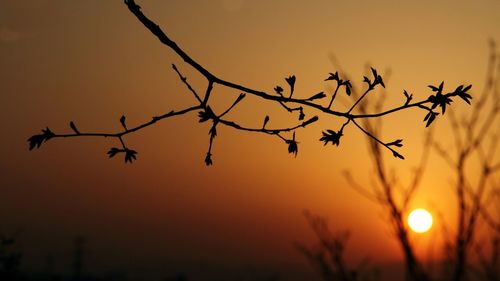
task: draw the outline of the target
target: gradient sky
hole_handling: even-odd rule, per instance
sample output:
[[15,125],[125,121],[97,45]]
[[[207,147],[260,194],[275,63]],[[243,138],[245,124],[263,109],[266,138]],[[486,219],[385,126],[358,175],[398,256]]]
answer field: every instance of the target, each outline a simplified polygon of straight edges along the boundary
[[[293,241],[315,241],[301,212],[305,209],[328,217],[334,229],[351,229],[350,258],[356,261],[367,255],[377,262],[397,261],[401,258],[380,209],[350,189],[341,173],[350,169],[362,183],[369,184],[371,171],[364,136],[352,128],[348,129],[340,147],[324,147],[318,140],[323,129],[338,127],[340,120],[325,118],[313,126],[298,132],[299,154],[295,159],[287,153],[286,145],[274,138],[221,128],[214,147],[214,167],[205,167],[203,160],[208,144],[208,125],[199,124],[195,113],[171,119],[127,138],[128,145],[139,152],[137,163],[125,165],[121,159],[107,159],[106,151],[115,144],[113,140],[97,139],[55,140],[33,152],[28,152],[26,139],[48,125],[55,132],[69,132],[68,123],[73,120],[82,131],[114,131],[120,129],[119,118],[124,113],[130,125],[137,124],[158,114],[191,105],[194,101],[170,67],[174,62],[199,91],[203,91],[204,81],[142,26],[121,1],[1,0],[0,5],[0,123],[2,130],[0,169],[0,233],[12,233],[19,229],[27,266],[42,270],[46,255],[55,255],[58,270],[67,267],[73,236],[82,235],[88,238],[88,270],[102,270],[173,273],[177,264],[201,263],[231,265],[258,269],[280,264],[305,264],[304,258],[291,246]],[[475,92],[482,89],[488,54],[488,39],[500,40],[500,0],[383,1],[187,0],[141,0],[143,11],[189,54],[214,74],[250,87],[270,92],[290,74],[297,75],[297,95],[307,96],[329,88],[323,79],[335,69],[330,58],[333,54],[359,87],[367,63],[384,72],[391,69],[388,106],[400,103],[403,88],[422,99],[430,95],[426,85],[445,81],[450,88],[462,83],[473,84]],[[405,146],[401,152],[408,158],[403,162],[387,158],[404,181],[419,158],[424,127],[422,112],[410,111],[387,117],[384,138],[404,138]],[[430,208],[438,203],[447,217],[450,176],[440,168],[444,163],[434,156],[413,206]],[[250,126],[259,126],[267,113],[271,115],[271,125],[289,124],[281,109],[256,99],[247,99],[231,116]],[[218,90],[214,108],[223,111],[237,93]],[[458,111],[466,106],[457,102]],[[444,129],[440,138],[448,138]]]

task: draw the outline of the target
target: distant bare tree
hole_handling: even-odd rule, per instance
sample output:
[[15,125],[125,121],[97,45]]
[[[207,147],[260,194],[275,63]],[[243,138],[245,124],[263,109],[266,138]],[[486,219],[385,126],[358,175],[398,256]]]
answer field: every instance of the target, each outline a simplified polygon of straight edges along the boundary
[[[438,152],[446,161],[454,172],[454,189],[457,201],[458,217],[456,232],[453,239],[447,243],[452,264],[452,281],[461,281],[467,279],[468,257],[471,256],[479,223],[481,219],[500,234],[500,221],[494,219],[490,212],[492,200],[499,191],[498,183],[494,182],[493,174],[500,171],[500,160],[497,151],[499,143],[500,123],[498,117],[500,113],[500,95],[499,91],[500,79],[500,62],[494,42],[492,42],[486,84],[482,94],[469,112],[458,118],[452,110],[449,117],[454,139],[454,148],[448,148],[436,140],[433,144]],[[470,167],[479,168],[479,175],[470,173]],[[493,247],[498,244],[493,236]]]
[[312,214],[307,211],[304,214],[311,228],[314,232],[318,241],[317,245],[310,246],[299,243],[295,243],[296,248],[304,255],[325,281],[365,281],[378,280],[378,275],[375,269],[368,268],[368,259],[364,259],[356,268],[349,265],[345,258],[345,252],[348,240],[350,235],[348,231],[343,231],[338,233],[334,233],[329,229],[327,220],[320,216]]
[[[482,94],[478,96],[470,112],[459,118],[454,111],[450,110],[450,121],[455,148],[445,147],[433,137],[432,129],[427,132],[420,162],[406,188],[400,188],[401,184],[395,175],[385,163],[384,158],[376,141],[377,137],[369,140],[369,150],[375,170],[376,185],[368,188],[360,185],[348,171],[345,176],[355,190],[384,209],[388,217],[404,257],[408,279],[414,281],[422,281],[434,279],[456,281],[468,280],[468,271],[473,271],[487,280],[498,280],[500,220],[500,216],[492,216],[491,211],[494,202],[500,192],[499,182],[494,180],[493,174],[500,171],[500,160],[497,153],[499,128],[500,98],[499,90],[500,82],[500,61],[495,45],[491,43],[491,55],[489,59],[486,84]],[[434,276],[424,268],[422,261],[418,259],[405,222],[409,204],[418,188],[424,173],[429,153],[432,148],[448,163],[454,176],[456,200],[458,207],[458,217],[455,234],[451,232],[445,223],[447,262],[450,266],[450,271],[439,277]],[[363,119],[365,133],[377,136],[381,134],[382,123],[380,119]],[[489,225],[491,236],[486,240],[476,241],[475,237],[481,221]],[[377,102],[359,107],[361,112],[366,112],[369,105],[379,110],[385,101],[385,93],[382,92]],[[468,257],[472,256],[474,247],[478,253],[479,269],[468,261]],[[486,242],[490,246],[490,256],[485,256],[481,250]],[[473,165],[481,171],[476,179],[469,171]],[[353,86],[352,93],[355,98],[358,92]]]
[[[371,201],[379,205],[384,211],[392,228],[393,232],[403,254],[406,270],[407,278],[412,281],[424,281],[431,280],[422,263],[417,256],[406,225],[405,221],[409,205],[420,184],[427,162],[431,147],[431,141],[433,133],[432,127],[427,133],[421,157],[419,163],[406,187],[402,184],[388,165],[387,165],[379,145],[376,140],[382,133],[382,119],[365,119],[363,122],[364,129],[360,125],[359,128],[365,130],[367,134],[378,136],[368,141],[368,148],[375,171],[374,175],[375,181],[369,188],[362,185],[356,181],[350,172],[346,171],[345,176],[352,187],[359,193]],[[370,110],[381,110],[384,105],[387,95],[387,91],[381,91],[377,96],[376,101],[370,104],[364,104],[359,108],[361,112],[367,112]],[[431,124],[435,116],[431,113],[424,118],[428,126]],[[397,140],[390,144],[399,148],[402,144],[402,140]],[[359,92],[355,87],[352,92],[355,99]],[[412,95],[404,91],[404,95],[411,101]],[[442,82],[438,90],[438,94],[444,86]],[[442,113],[444,113],[446,107],[442,106]],[[435,90],[435,86],[428,86],[433,90]]]

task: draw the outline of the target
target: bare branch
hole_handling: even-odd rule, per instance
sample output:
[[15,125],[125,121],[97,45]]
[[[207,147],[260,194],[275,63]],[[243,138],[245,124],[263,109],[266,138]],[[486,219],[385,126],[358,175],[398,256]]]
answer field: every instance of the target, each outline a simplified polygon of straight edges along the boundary
[[197,93],[187,81],[187,78],[183,76],[182,75],[179,71],[175,64],[172,64],[172,67],[177,74],[178,74],[179,78],[193,94],[197,100],[201,103],[203,102]]
[[[382,108],[382,100],[375,108],[375,112],[368,113],[361,102],[377,87],[386,88],[383,79],[374,68],[370,68],[371,72],[370,78],[365,76],[363,82],[367,86],[363,93],[357,99],[346,111],[338,111],[330,109],[340,89],[343,88],[348,96],[355,91],[349,80],[340,77],[337,72],[331,74],[325,81],[331,80],[336,81],[337,85],[328,106],[316,102],[327,96],[322,92],[308,98],[295,98],[294,93],[296,78],[295,74],[284,78],[289,87],[287,97],[283,93],[284,89],[279,86],[274,87],[276,93],[271,94],[220,78],[208,70],[191,57],[154,22],[144,15],[139,5],[133,0],[124,0],[125,4],[131,13],[163,44],[172,50],[187,64],[192,67],[207,80],[207,85],[203,99],[193,88],[175,65],[171,65],[181,81],[197,100],[198,104],[184,111],[167,113],[150,121],[129,130],[126,126],[124,116],[120,121],[125,131],[118,133],[81,133],[71,121],[70,126],[74,134],[55,134],[47,128],[40,134],[32,136],[28,140],[30,149],[37,148],[43,143],[51,139],[66,137],[82,137],[87,136],[114,137],[119,138],[122,145],[122,150],[114,150],[108,155],[114,155],[119,152],[129,152],[123,142],[123,137],[128,134],[152,125],[158,120],[185,113],[198,109],[202,109],[200,123],[211,119],[213,123],[210,134],[210,142],[209,153],[211,157],[212,144],[218,124],[223,124],[239,130],[273,134],[284,140],[289,145],[288,150],[295,155],[297,151],[297,143],[294,138],[287,139],[278,133],[285,132],[291,132],[295,137],[295,130],[306,126],[320,118],[315,116],[298,125],[276,130],[250,128],[244,127],[235,122],[221,119],[221,117],[230,112],[243,98],[247,94],[273,102],[283,107],[290,113],[299,112],[299,121],[306,120],[305,109],[312,109],[330,116],[346,119],[339,131],[327,129],[320,140],[326,144],[330,142],[338,146],[344,129],[351,121],[366,135],[392,152],[395,157],[403,159],[405,158],[392,147],[401,147],[401,140],[385,143],[359,125],[355,120],[382,117],[400,111],[412,108],[423,109],[428,112],[425,120],[428,126],[433,122],[438,114],[432,110],[439,106],[444,114],[447,105],[451,102],[453,98],[458,97],[470,104],[471,97],[467,91],[472,87],[462,85],[456,88],[455,92],[443,93],[443,82],[438,86],[430,86],[435,95],[412,103],[408,97],[403,105],[384,110]],[[217,117],[210,108],[210,99],[216,85],[228,88],[242,93],[232,106]],[[355,108],[361,109],[361,114],[352,114]]]

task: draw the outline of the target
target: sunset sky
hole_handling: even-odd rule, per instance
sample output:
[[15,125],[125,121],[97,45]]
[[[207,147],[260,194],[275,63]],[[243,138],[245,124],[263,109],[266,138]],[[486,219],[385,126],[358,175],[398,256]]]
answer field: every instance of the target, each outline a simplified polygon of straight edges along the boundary
[[[48,255],[54,256],[56,270],[70,270],[73,237],[86,236],[86,267],[89,272],[103,273],[124,272],[132,276],[167,276],[196,269],[198,273],[235,270],[251,276],[277,272],[287,281],[301,272],[308,278],[318,278],[304,258],[293,246],[294,241],[314,243],[314,236],[302,214],[306,210],[327,217],[333,230],[351,230],[348,258],[356,263],[368,255],[375,265],[401,261],[401,254],[381,209],[352,190],[342,174],[348,169],[362,185],[370,185],[373,178],[365,137],[353,125],[347,128],[339,146],[324,146],[319,140],[324,129],[337,129],[343,120],[321,115],[318,123],[296,132],[300,150],[296,159],[288,153],[286,144],[274,137],[219,127],[213,150],[214,165],[206,168],[204,161],[209,139],[209,124],[199,124],[196,113],[169,119],[126,138],[127,145],[138,151],[138,160],[126,165],[120,157],[108,159],[106,152],[118,143],[113,139],[96,138],[51,140],[36,151],[28,151],[27,138],[46,127],[58,133],[70,133],[69,122],[73,120],[81,131],[115,132],[121,129],[119,117],[125,115],[130,126],[145,122],[153,116],[194,105],[196,101],[170,68],[173,62],[201,94],[207,82],[149,32],[120,1],[2,0],[0,4],[0,125],[2,130],[0,152],[0,234],[17,233],[24,254],[23,267],[43,272]],[[349,1],[331,0],[300,1],[284,0],[137,0],[144,13],[158,24],[186,52],[208,70],[224,79],[270,93],[276,85],[286,85],[285,76],[296,75],[296,95],[304,98],[321,91],[330,91],[333,84],[324,81],[328,73],[339,70],[331,58],[336,58],[355,86],[361,87],[367,64],[387,75],[388,108],[402,104],[404,88],[419,100],[432,94],[426,86],[444,81],[448,91],[461,84],[473,84],[472,93],[480,93],[484,85],[490,38],[500,42],[500,0]],[[388,164],[395,167],[398,176],[404,183],[419,159],[425,128],[423,111],[409,110],[384,117],[386,141],[403,138],[405,146],[400,149],[406,160],[395,159],[386,151]],[[411,206],[442,212],[452,223],[454,208],[450,190],[451,174],[439,157],[432,155],[421,187]],[[270,127],[295,124],[297,116],[289,116],[280,106],[255,98],[246,98],[228,117],[248,126],[260,127],[266,114],[271,116]],[[239,92],[215,88],[213,108],[220,112],[230,105]],[[450,144],[445,116],[436,120],[436,138]],[[452,105],[460,113],[468,108],[465,103],[457,101]],[[314,110],[306,110],[307,116],[319,115]]]

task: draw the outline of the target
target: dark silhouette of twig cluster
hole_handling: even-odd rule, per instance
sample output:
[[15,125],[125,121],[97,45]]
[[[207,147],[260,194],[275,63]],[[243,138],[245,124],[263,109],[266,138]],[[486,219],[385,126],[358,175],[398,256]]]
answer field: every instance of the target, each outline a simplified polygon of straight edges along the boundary
[[[429,86],[434,93],[427,98],[413,103],[413,96],[404,91],[405,100],[402,105],[386,110],[380,110],[373,113],[354,113],[360,106],[366,97],[378,87],[385,87],[383,79],[373,67],[370,75],[362,78],[367,87],[347,111],[339,111],[332,108],[338,93],[342,91],[349,96],[353,87],[350,80],[340,76],[337,72],[329,74],[325,81],[336,82],[336,87],[327,105],[320,102],[328,96],[323,92],[304,98],[294,97],[295,92],[296,76],[292,75],[284,79],[287,84],[286,90],[281,86],[276,86],[273,93],[268,93],[225,80],[215,75],[193,59],[165,34],[161,28],[142,13],[140,6],[136,4],[134,0],[123,0],[127,7],[145,27],[165,45],[171,49],[189,65],[207,79],[207,85],[204,94],[198,93],[188,82],[186,77],[182,75],[177,66],[172,65],[173,70],[178,74],[179,78],[197,100],[197,104],[187,108],[176,111],[172,110],[162,115],[152,117],[149,121],[133,127],[128,126],[124,115],[119,120],[124,129],[113,133],[106,133],[86,132],[79,129],[72,120],[69,124],[72,133],[56,133],[48,128],[43,129],[41,134],[32,135],[28,140],[30,150],[38,148],[48,140],[59,138],[88,137],[103,137],[114,138],[119,141],[119,146],[110,148],[107,154],[111,158],[119,154],[124,155],[125,162],[133,162],[137,157],[137,152],[124,143],[125,136],[137,132],[162,120],[198,110],[199,122],[211,122],[209,133],[209,146],[205,158],[206,165],[213,165],[212,153],[213,143],[217,135],[217,127],[222,126],[231,127],[238,130],[261,133],[279,137],[287,146],[288,152],[296,156],[298,152],[298,142],[295,137],[297,129],[305,127],[317,121],[320,117],[316,116],[306,118],[306,110],[314,110],[346,120],[339,129],[325,129],[320,139],[325,145],[330,144],[338,146],[346,126],[353,124],[368,137],[392,152],[395,157],[405,159],[396,149],[403,145],[401,139],[387,142],[382,140],[361,125],[358,121],[383,116],[411,108],[418,108],[428,112],[424,119],[427,127],[433,122],[438,114],[435,110],[439,106],[443,115],[447,107],[456,96],[469,103],[471,98],[469,91],[471,86],[460,85],[454,91],[445,93],[443,81],[437,86]],[[291,113],[298,112],[298,123],[289,127],[277,128],[269,128],[270,116],[264,116],[262,127],[247,127],[223,117],[245,99],[246,95],[252,95],[268,101],[276,102]],[[242,92],[229,108],[222,113],[215,112],[210,105],[210,99],[215,85]]]

